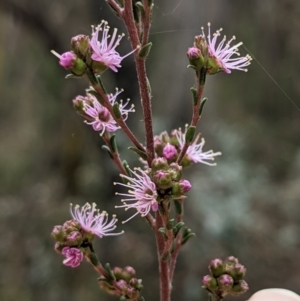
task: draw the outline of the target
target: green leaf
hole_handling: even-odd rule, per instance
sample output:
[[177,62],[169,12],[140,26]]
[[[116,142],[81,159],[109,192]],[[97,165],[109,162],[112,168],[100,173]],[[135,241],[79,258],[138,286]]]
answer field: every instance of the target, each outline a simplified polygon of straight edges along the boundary
[[105,269],[109,276],[112,280],[115,280],[116,278],[113,272],[110,267],[110,264],[108,263],[105,264]]
[[135,5],[140,12],[142,16],[143,19],[145,16],[145,12],[144,7],[142,3],[143,2],[137,1],[135,4]]
[[199,79],[199,84],[202,86],[204,86],[206,78],[207,69],[208,68],[204,67],[202,69],[201,67]]
[[[122,163],[125,170],[126,170],[127,174],[127,175],[131,177],[132,176],[131,172],[129,168],[129,166],[126,160],[125,159]],[[126,182],[128,181],[127,179]]]
[[188,128],[185,135],[185,141],[189,143],[191,143],[193,141],[195,133],[196,128],[195,126],[192,126],[188,127]]
[[103,145],[102,148],[104,150],[108,153],[111,159],[113,159],[113,156],[108,146],[107,145]]
[[168,238],[166,233],[166,229],[162,227],[163,228],[159,228],[158,231],[158,232],[162,233],[165,239],[167,239]]
[[118,151],[116,140],[116,136],[114,133],[110,138],[110,144],[112,152],[117,153],[115,152],[119,152]]
[[201,116],[204,106],[208,99],[207,98],[203,98],[201,101],[199,111],[199,116]]
[[122,117],[121,113],[119,109],[119,105],[116,101],[115,104],[113,106],[113,110],[114,114],[117,119],[121,119]]
[[181,215],[182,215],[183,211],[183,207],[181,202],[177,200],[174,200],[175,210],[176,210],[176,214]]
[[78,79],[82,77],[80,76],[78,76],[74,74],[67,74],[65,77],[65,79]]
[[195,88],[193,86],[190,90],[192,93],[193,101],[193,105],[196,106],[197,104],[197,92]]
[[181,222],[177,223],[173,229],[173,233],[175,237],[176,237],[179,232],[181,229],[185,224],[184,222]]
[[137,148],[130,146],[132,147],[128,147],[129,150],[131,150],[140,156],[143,160],[147,160],[148,158],[147,154],[143,151]]
[[148,54],[149,55],[152,45],[152,44],[150,41],[149,43],[143,46],[139,51],[139,57],[143,58],[147,58]]

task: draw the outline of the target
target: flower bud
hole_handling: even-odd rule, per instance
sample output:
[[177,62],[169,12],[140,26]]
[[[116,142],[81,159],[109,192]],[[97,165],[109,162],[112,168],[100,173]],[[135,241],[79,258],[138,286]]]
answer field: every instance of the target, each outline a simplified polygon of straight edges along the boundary
[[225,264],[234,265],[239,263],[238,259],[237,258],[233,256],[228,256],[230,257],[227,257],[224,261]]
[[73,100],[73,105],[75,109],[80,115],[87,116],[84,109],[84,104],[87,100],[87,97],[86,97],[79,95],[74,99]]
[[173,182],[171,176],[169,172],[161,170],[159,170],[154,173],[153,178],[154,183],[156,184],[158,188],[165,190],[172,187],[173,186]]
[[222,260],[217,258],[211,261],[209,267],[208,267],[211,272],[213,276],[217,277],[225,273],[225,265],[224,265]]
[[126,266],[124,269],[124,271],[130,275],[132,277],[134,277],[136,274],[136,272],[134,268],[130,266]]
[[56,242],[54,246],[54,250],[59,254],[61,254],[62,250],[65,246],[66,245],[60,242]]
[[182,166],[181,166],[178,164],[174,162],[170,164],[170,167],[169,172],[170,172],[172,176],[172,180],[177,181],[181,178],[182,170]]
[[183,193],[184,193],[188,192],[191,188],[192,186],[188,180],[183,179],[179,181],[180,188],[182,192]]
[[209,275],[207,275],[203,277],[202,282],[206,289],[210,289],[208,290],[213,291],[218,288],[217,280],[213,277]]
[[200,70],[205,64],[205,60],[202,54],[200,49],[195,47],[190,47],[187,52],[187,56],[189,60],[190,65],[194,67],[195,69]]
[[81,229],[81,227],[80,223],[75,220],[68,220],[70,221],[66,221],[63,225],[63,227],[66,233],[68,234],[74,231],[77,231]]
[[245,276],[246,272],[246,268],[241,264],[238,263],[234,265],[226,264],[226,273],[228,274],[236,281],[240,280]]
[[175,147],[169,143],[167,143],[167,144],[163,149],[162,153],[164,157],[168,160],[172,160],[177,155],[177,151]]
[[119,267],[114,267],[113,270],[113,274],[115,275],[116,279],[123,279],[123,269]]
[[59,64],[67,70],[69,70],[74,74],[78,76],[82,76],[85,73],[86,67],[85,63],[81,59],[76,56],[76,54],[70,51],[66,52],[61,55],[52,50],[51,52],[57,57],[59,58]]
[[51,235],[56,241],[63,242],[66,234],[64,230],[63,226],[59,225],[55,225],[57,226],[54,226],[53,231],[52,229]]
[[217,281],[219,285],[219,287],[222,291],[226,292],[230,292],[231,288],[232,289],[234,282],[233,278],[230,276],[226,274],[224,274],[219,277],[218,277]]
[[137,290],[141,290],[143,288],[142,281],[141,279],[133,278],[129,281],[130,286],[131,286]]
[[230,292],[230,293],[234,295],[238,295],[242,294],[248,290],[249,288],[247,282],[243,280],[241,280],[236,284],[234,284]]
[[74,52],[75,53],[79,56],[84,58],[89,48],[89,44],[90,40],[88,36],[84,35],[77,35],[71,39],[71,45]]
[[73,231],[67,235],[66,238],[66,245],[69,246],[80,246],[82,244],[83,240],[83,238],[80,232],[78,231]]
[[160,170],[166,170],[169,166],[166,158],[162,157],[158,157],[160,158],[155,158],[152,162],[151,167],[153,172]]

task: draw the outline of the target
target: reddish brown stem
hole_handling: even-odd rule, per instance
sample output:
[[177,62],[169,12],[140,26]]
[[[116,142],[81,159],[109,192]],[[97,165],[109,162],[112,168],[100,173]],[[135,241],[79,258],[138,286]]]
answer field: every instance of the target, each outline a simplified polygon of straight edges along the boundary
[[117,12],[119,16],[121,16],[123,11],[123,9],[118,5],[120,4],[118,4],[113,0],[108,0],[109,5]]
[[[147,153],[148,156],[147,161],[150,167],[151,163],[155,156],[154,149],[153,133],[152,122],[152,114],[150,92],[149,94],[148,88],[146,72],[146,66],[145,62],[146,58],[140,58],[138,52],[135,52],[134,57],[136,65],[137,74],[142,105],[144,121],[145,125],[146,145]],[[124,10],[122,15],[129,34],[131,44],[133,49],[141,47],[140,43],[137,29],[135,23],[132,8],[132,0],[124,0]],[[142,46],[146,44],[148,40],[148,37],[143,40]],[[150,27],[150,19],[147,19],[149,23],[147,28]],[[146,30],[149,31],[149,29]],[[146,37],[146,35],[143,36]]]
[[142,145],[141,145],[122,118],[117,118],[114,113],[113,110],[113,108],[110,102],[109,102],[107,94],[105,93],[99,84],[96,84],[94,83],[90,80],[91,83],[96,92],[100,95],[104,105],[108,110],[112,116],[118,124],[122,129],[127,136],[137,148],[144,152],[146,152],[146,151]]
[[157,230],[160,228],[165,228],[165,223],[162,216],[158,210],[156,213],[156,228],[155,233],[157,249],[159,266],[160,280],[160,301],[170,301],[171,283],[170,284],[169,274],[169,270],[168,261],[163,258],[163,254],[165,246],[165,240],[163,235]]
[[[197,92],[197,97],[196,104],[193,105],[193,112],[192,119],[190,125],[191,126],[196,126],[201,117],[201,115],[199,115],[200,106],[204,88],[204,84],[199,84],[200,71],[199,73],[198,71],[196,76]],[[190,142],[185,141],[185,143],[178,157],[177,162],[179,164],[180,164],[184,157],[190,144]]]
[[104,141],[109,148],[112,156],[112,158],[114,162],[115,163],[122,174],[127,175],[127,173],[121,161],[118,151],[116,153],[112,148],[110,142],[110,137],[108,133],[106,131],[105,133],[102,137]]

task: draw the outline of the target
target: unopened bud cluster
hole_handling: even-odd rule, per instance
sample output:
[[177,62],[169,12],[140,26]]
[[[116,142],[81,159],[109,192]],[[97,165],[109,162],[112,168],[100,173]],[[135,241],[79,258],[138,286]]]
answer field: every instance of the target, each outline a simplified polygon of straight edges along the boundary
[[[186,142],[188,130],[188,127],[186,127],[184,133],[180,128],[172,131],[170,135],[166,132],[161,133],[159,136],[154,136],[154,143],[155,151],[158,157],[164,157],[169,164],[176,162],[177,159]],[[195,163],[200,163],[205,164],[210,166],[214,166],[217,164],[210,162],[215,160],[215,156],[221,155],[220,151],[215,153],[211,150],[204,152],[203,149],[205,142],[204,138],[200,138],[198,134],[194,140],[193,137],[187,137],[194,142],[190,142],[187,150],[180,164],[183,168],[188,167]]]
[[238,295],[242,294],[248,290],[248,285],[243,279],[246,273],[246,269],[243,265],[239,263],[238,259],[232,256],[230,256],[223,261],[220,259],[215,259],[211,261],[209,266],[208,266],[210,274],[203,277],[202,282],[205,289],[218,298],[222,298],[228,294],[234,295]]
[[105,291],[110,294],[119,296],[121,300],[137,300],[140,296],[141,289],[143,288],[142,281],[143,280],[135,278],[136,273],[133,267],[128,266],[124,268],[116,267],[109,271],[112,277],[106,277],[102,276],[98,279],[100,287]]
[[155,184],[160,195],[165,195],[167,194],[172,195],[172,199],[185,199],[185,193],[189,191],[191,188],[190,182],[184,179],[181,179],[182,171],[182,167],[173,161],[170,165],[165,157],[161,157],[153,160],[151,167],[151,172],[153,180]]

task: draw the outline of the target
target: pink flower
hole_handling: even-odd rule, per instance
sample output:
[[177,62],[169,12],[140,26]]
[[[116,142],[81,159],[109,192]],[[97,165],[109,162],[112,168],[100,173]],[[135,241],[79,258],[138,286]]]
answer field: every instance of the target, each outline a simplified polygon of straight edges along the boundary
[[[102,63],[109,68],[116,72],[119,71],[116,69],[121,67],[120,63],[123,59],[133,53],[135,50],[132,51],[126,55],[122,57],[120,55],[115,49],[119,44],[124,35],[120,35],[116,38],[117,33],[117,29],[114,29],[112,37],[108,34],[110,27],[108,26],[106,21],[102,20],[102,21],[96,28],[92,27],[92,37],[90,42],[90,46],[92,50],[93,54],[91,55],[92,60]],[[98,41],[99,31],[102,31],[102,37],[101,41]]]
[[[84,121],[88,124],[91,125],[95,131],[100,131],[100,135],[103,135],[105,131],[114,132],[120,128],[117,123],[107,109],[99,103],[95,96],[91,95],[87,95],[89,96],[89,101],[84,103],[84,110],[86,114],[91,117],[92,121]],[[122,101],[119,104],[119,109],[124,121],[128,118],[128,112],[134,112],[134,106],[132,105],[129,109],[125,109],[129,101],[128,99],[124,105]],[[124,90],[118,91],[114,94],[116,95],[110,94],[108,95],[108,99],[112,106],[115,104],[117,96]]]
[[163,151],[163,155],[166,159],[170,160],[174,158],[174,157],[177,153],[177,151],[175,147],[169,143],[166,143],[168,144],[164,147]]
[[77,57],[76,56],[73,52],[64,52],[60,57],[59,64],[63,67],[67,69],[71,69],[74,65],[74,61],[75,62]]
[[179,181],[179,184],[182,191],[184,193],[188,192],[192,187],[191,183],[187,180],[183,179]]
[[[217,46],[217,39],[221,34],[222,28],[216,31],[211,38],[210,23],[208,23],[208,36],[207,34],[208,47],[210,56],[214,57],[217,61],[223,70],[225,72],[229,74],[232,70],[236,70],[247,71],[246,66],[250,65],[252,59],[248,54],[244,57],[238,57],[241,55],[238,51],[239,46],[240,46],[244,43],[240,42],[232,46],[229,45],[236,39],[234,35],[227,43],[226,40],[226,36],[224,36],[220,43]],[[202,34],[204,38],[205,36],[204,29],[202,26]],[[235,54],[237,57],[232,58]]]
[[[215,153],[211,150],[204,152],[202,150],[205,143],[205,142],[204,138],[202,138],[200,143],[197,144],[198,141],[201,135],[197,135],[193,142],[188,148],[186,154],[190,160],[194,162],[195,163],[202,163],[210,166],[214,166],[217,164],[215,163],[211,163],[208,161],[214,161],[216,155],[217,156],[221,155],[221,152],[217,152]],[[185,134],[184,132],[183,134],[181,129],[173,131],[173,133],[177,139],[179,144],[179,148],[182,149],[185,143]]]
[[96,235],[101,238],[104,236],[110,236],[122,234],[124,232],[116,233],[108,233],[112,231],[117,227],[115,225],[118,220],[117,220],[115,215],[112,216],[112,219],[109,223],[108,218],[108,214],[104,210],[101,214],[99,210],[100,209],[96,209],[97,204],[93,203],[91,206],[88,202],[85,205],[81,207],[77,204],[74,208],[72,203],[70,206],[70,212],[73,219],[80,223],[81,227],[86,231]]
[[82,252],[77,248],[64,247],[62,250],[62,254],[66,257],[63,261],[63,264],[70,267],[74,268],[80,265],[80,264],[84,257]]
[[127,194],[119,193],[115,193],[118,195],[124,196],[128,199],[122,199],[123,205],[121,206],[116,206],[116,208],[124,208],[127,210],[134,207],[137,211],[135,214],[125,221],[123,223],[127,222],[134,217],[139,214],[143,217],[147,215],[151,211],[158,211],[157,192],[156,185],[150,178],[145,171],[138,168],[135,171],[130,170],[134,177],[130,177],[122,174],[120,176],[124,179],[128,180],[128,184],[118,183],[114,183],[114,185],[118,184],[119,185],[129,188],[128,192]]

